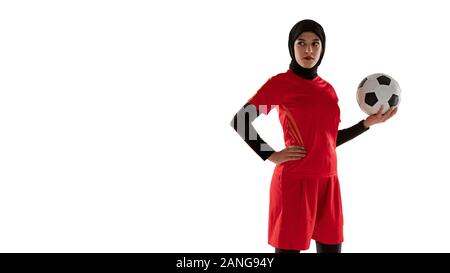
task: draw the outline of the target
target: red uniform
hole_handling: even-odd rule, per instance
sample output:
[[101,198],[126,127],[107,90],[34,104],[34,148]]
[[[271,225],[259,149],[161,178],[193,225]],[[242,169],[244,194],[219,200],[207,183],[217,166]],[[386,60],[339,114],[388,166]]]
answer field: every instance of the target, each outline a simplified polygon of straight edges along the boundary
[[304,146],[307,152],[306,157],[296,160],[287,161],[276,166],[272,177],[270,193],[269,228],[269,244],[276,248],[304,250],[309,248],[311,238],[323,244],[340,244],[343,240],[343,220],[339,182],[337,174],[336,151],[336,141],[340,119],[340,113],[337,96],[332,86],[318,76],[310,81],[295,74],[291,69],[269,79],[248,102],[254,105],[263,113],[268,114],[273,107],[278,109],[279,117],[283,130],[286,147],[294,145]]

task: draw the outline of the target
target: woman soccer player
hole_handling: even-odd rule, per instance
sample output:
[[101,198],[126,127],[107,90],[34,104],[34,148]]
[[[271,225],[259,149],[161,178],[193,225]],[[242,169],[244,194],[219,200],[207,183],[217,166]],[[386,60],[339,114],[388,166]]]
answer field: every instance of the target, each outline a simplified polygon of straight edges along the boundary
[[[268,243],[275,248],[275,253],[292,252],[309,249],[310,240],[315,239],[318,253],[326,252],[340,253],[343,240],[343,217],[337,167],[336,147],[368,130],[370,126],[387,120],[396,114],[397,108],[392,108],[383,115],[381,109],[377,114],[369,116],[350,128],[339,130],[340,114],[337,96],[332,86],[316,73],[324,55],[326,39],[322,26],[313,20],[302,20],[293,26],[289,35],[288,45],[291,58],[289,69],[285,72],[271,77],[239,111],[232,120],[231,125],[257,154],[264,160],[268,159],[276,164],[271,181],[270,194]],[[277,108],[284,135],[286,149],[277,152],[259,136],[252,123],[260,113],[268,114],[273,108]]]

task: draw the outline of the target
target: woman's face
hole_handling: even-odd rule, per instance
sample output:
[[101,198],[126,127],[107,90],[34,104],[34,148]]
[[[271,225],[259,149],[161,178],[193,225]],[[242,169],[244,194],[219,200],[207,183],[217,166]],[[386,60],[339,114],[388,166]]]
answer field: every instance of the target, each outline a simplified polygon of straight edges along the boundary
[[298,64],[304,68],[308,69],[313,67],[319,61],[322,47],[321,42],[319,38],[315,33],[311,32],[302,32],[294,43],[295,58]]

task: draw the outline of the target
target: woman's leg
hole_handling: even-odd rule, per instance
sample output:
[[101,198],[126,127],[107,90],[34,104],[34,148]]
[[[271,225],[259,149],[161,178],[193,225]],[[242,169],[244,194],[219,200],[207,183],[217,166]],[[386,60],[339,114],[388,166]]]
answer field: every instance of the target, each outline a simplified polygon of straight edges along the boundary
[[341,248],[342,244],[328,245],[330,244],[323,244],[319,242],[316,242],[317,253],[341,253]]
[[300,253],[300,250],[291,250],[285,249],[275,248],[275,253]]

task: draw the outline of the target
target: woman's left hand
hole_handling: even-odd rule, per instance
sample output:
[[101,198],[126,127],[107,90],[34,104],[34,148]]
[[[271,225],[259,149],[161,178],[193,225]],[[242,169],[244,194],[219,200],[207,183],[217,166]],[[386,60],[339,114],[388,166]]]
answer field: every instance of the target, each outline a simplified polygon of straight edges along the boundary
[[396,107],[391,107],[386,113],[382,114],[383,108],[384,107],[380,107],[379,111],[376,114],[368,116],[364,122],[364,126],[367,128],[375,124],[381,123],[386,121],[396,114],[398,108]]

